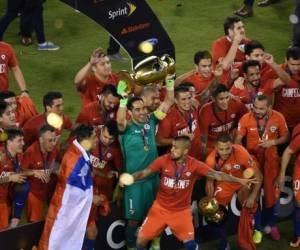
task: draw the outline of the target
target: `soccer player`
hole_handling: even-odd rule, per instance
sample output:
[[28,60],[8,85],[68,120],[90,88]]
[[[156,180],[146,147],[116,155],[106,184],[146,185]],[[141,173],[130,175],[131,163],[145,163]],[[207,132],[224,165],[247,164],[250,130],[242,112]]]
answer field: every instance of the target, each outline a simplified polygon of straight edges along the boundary
[[77,90],[80,94],[82,101],[82,107],[85,107],[88,103],[98,101],[98,95],[101,95],[102,89],[106,84],[110,84],[117,85],[118,81],[118,77],[112,72],[112,68],[110,60],[108,56],[99,48],[92,53],[89,61],[83,68],[79,70],[75,77],[74,82],[76,86]]
[[[101,215],[107,215],[109,211],[105,210],[104,202],[107,201],[107,203],[113,199],[113,194],[115,186],[118,189],[120,188],[116,186],[117,182],[117,177],[118,177],[123,165],[122,160],[122,156],[121,151],[117,142],[118,134],[118,130],[116,121],[112,120],[108,121],[102,126],[96,147],[92,150],[91,154],[99,159],[99,164],[92,169],[93,177],[93,189],[94,195],[101,197],[101,206],[100,210]],[[85,239],[86,250],[94,249],[95,242],[98,232],[97,228],[96,223],[98,216],[99,210],[97,205],[93,204],[90,213],[88,221],[86,234]],[[119,190],[116,190],[117,193]]]
[[39,250],[57,249],[81,249],[83,244],[89,213],[93,202],[99,205],[99,199],[93,195],[91,171],[90,166],[90,159],[87,152],[95,148],[97,140],[96,134],[91,126],[81,125],[75,129],[74,133],[76,139],[70,145],[61,162],[57,185],[51,200],[47,215],[43,232],[38,247]]
[[291,79],[288,83],[280,88],[276,89],[275,94],[274,105],[274,109],[282,113],[286,119],[287,125],[290,131],[300,122],[300,90],[299,86],[300,68],[300,49],[296,47],[291,48],[287,49],[285,63],[280,66],[290,75]]
[[223,85],[219,84],[216,88],[212,94],[213,98],[213,101],[206,104],[201,108],[199,114],[199,118],[201,138],[201,159],[205,160],[207,155],[213,150],[213,145],[217,137],[221,134],[230,134],[234,135],[239,119],[247,112],[247,108],[237,99],[231,97],[228,89]]
[[268,98],[272,99],[273,93],[275,89],[285,84],[286,83],[279,78],[267,78],[267,80],[263,82],[261,72],[261,65],[259,61],[253,60],[249,60],[244,62],[242,66],[244,74],[244,78],[241,77],[236,80],[230,90],[230,91],[234,96],[239,97],[242,102],[246,105],[249,110],[251,110],[255,96],[263,94],[269,97]]
[[217,64],[221,58],[222,62],[222,65],[224,72],[221,78],[221,82],[227,82],[231,68],[238,67],[245,59],[245,55],[244,50],[245,46],[250,40],[246,38],[245,29],[244,25],[240,18],[236,17],[227,17],[224,23],[224,28],[225,36],[222,37],[214,41],[212,47],[212,60],[214,65],[218,65]]
[[15,113],[16,119],[17,124],[18,123],[19,127],[23,127],[23,126],[27,120],[38,114],[35,106],[33,102],[30,97],[25,95],[18,96],[17,97],[13,91],[8,90],[6,91],[1,91],[0,94],[0,101],[2,100],[9,104],[11,106]]
[[[24,153],[22,163],[22,169],[27,170],[33,170],[33,176],[29,178],[30,187],[31,186],[27,202],[27,215],[28,221],[33,222],[40,221],[44,219],[44,210],[45,203],[49,203],[50,201],[53,189],[56,183],[56,180],[54,174],[57,174],[58,169],[55,169],[55,164],[58,153],[56,146],[56,136],[55,129],[48,125],[44,125],[39,131],[39,137],[38,141],[34,142]],[[45,175],[41,178],[36,178],[34,175],[35,170],[41,170],[40,172]]]
[[175,236],[184,243],[185,248],[189,250],[194,250],[198,249],[196,241],[194,239],[194,229],[192,221],[191,202],[191,197],[194,184],[197,178],[205,176],[222,181],[236,182],[243,186],[251,183],[252,180],[241,179],[210,168],[205,164],[188,155],[191,145],[191,141],[188,136],[182,135],[173,139],[171,152],[158,158],[149,166],[143,170],[133,173],[134,180],[138,181],[159,172],[161,173],[161,178],[160,185],[157,197],[147,215],[138,234],[137,245],[137,250],[144,250],[149,242],[161,233],[167,225],[169,226]]
[[62,117],[63,119],[63,124],[60,130],[57,130],[57,134],[60,135],[62,129],[71,130],[73,126],[72,122],[71,121],[68,117],[64,115],[64,102],[62,94],[59,92],[51,91],[44,95],[43,100],[44,112],[37,115],[33,117],[25,123],[23,129],[24,129],[25,141],[26,145],[29,146],[35,141],[38,139],[39,130],[42,126],[46,124],[47,122],[46,118],[49,113],[54,113]]
[[[120,132],[119,140],[125,162],[124,171],[131,173],[144,169],[156,159],[158,155],[157,151],[155,138],[156,128],[158,121],[163,119],[171,106],[173,105],[174,93],[174,81],[167,80],[167,93],[166,98],[160,105],[157,110],[149,114],[141,97],[133,97],[127,101],[127,99],[123,97],[120,101],[120,105],[117,114],[117,118],[118,128]],[[127,223],[125,231],[125,235],[128,249],[134,249],[136,240],[136,230],[146,215],[155,197],[159,181],[157,174],[153,174],[144,180],[124,189],[124,203],[125,219],[127,219]],[[123,96],[127,85],[123,81],[118,84],[118,93]],[[127,110],[130,117],[131,121],[127,121]]]
[[291,142],[285,150],[282,156],[280,173],[277,180],[277,187],[281,189],[284,186],[286,169],[293,155],[296,155],[296,160],[294,165],[293,174],[293,188],[295,199],[294,205],[295,204],[293,220],[294,222],[294,238],[292,242],[290,242],[290,246],[296,248],[300,248],[300,173],[299,169],[300,163],[300,157],[299,153],[300,147],[300,123],[294,129],[291,138]]
[[159,146],[163,146],[168,147],[169,150],[172,145],[173,138],[180,135],[187,135],[191,137],[192,143],[191,151],[189,153],[190,156],[200,159],[200,153],[201,147],[199,139],[200,133],[198,112],[192,108],[192,97],[189,88],[181,85],[175,88],[175,103],[170,110],[165,118],[159,124],[158,131],[156,137],[157,143]]
[[12,208],[11,198],[9,194],[11,194],[15,185],[11,183],[22,183],[26,181],[26,176],[20,173],[21,168],[20,163],[22,155],[24,143],[23,136],[23,132],[18,129],[8,129],[4,131],[7,135],[7,139],[3,148],[1,148],[0,175],[1,173],[0,182],[0,211],[1,209],[0,218],[0,230],[7,229],[9,225],[9,217],[11,213],[11,206]]
[[189,82],[193,84],[195,88],[195,95],[197,100],[202,104],[206,103],[209,95],[208,91],[213,89],[216,84],[219,83],[219,79],[222,74],[222,65],[219,63],[215,70],[213,70],[211,54],[207,51],[199,51],[195,53],[194,58],[195,70],[186,73],[178,77],[175,82],[176,86],[184,82]]
[[[255,97],[253,104],[253,110],[244,115],[240,120],[237,133],[235,140],[235,143],[242,144],[243,138],[246,140],[246,148],[250,154],[256,158],[260,166],[264,179],[263,185],[264,193],[264,206],[268,217],[265,232],[272,235],[270,236],[275,240],[280,240],[280,235],[276,226],[276,221],[279,207],[278,198],[279,198],[278,189],[274,187],[275,181],[279,174],[279,157],[277,151],[277,146],[286,143],[289,137],[289,134],[285,120],[282,114],[272,109],[270,104],[270,100],[264,95],[259,95]],[[256,243],[260,243],[262,239],[260,220],[260,209],[258,209],[256,217],[255,226],[256,230],[254,236],[254,240]]]
[[[207,194],[210,198],[214,196],[217,199],[218,203],[226,207],[235,193],[240,191],[240,193],[244,192],[241,202],[244,206],[251,209],[256,206],[256,203],[258,199],[258,194],[260,189],[262,177],[257,165],[245,148],[240,145],[232,144],[231,138],[229,135],[223,134],[218,137],[215,145],[215,149],[209,154],[206,160],[206,164],[213,169],[217,171],[220,171],[234,177],[243,178],[243,171],[248,168],[252,168],[256,180],[258,181],[250,191],[243,189],[240,183],[230,183],[217,180],[216,182],[208,177],[206,187]],[[218,230],[222,230],[221,234],[221,240],[219,249],[229,249],[229,244],[226,237],[226,230],[223,225]],[[249,240],[252,241],[252,233]]]
[[90,103],[84,107],[80,113],[77,118],[76,123],[89,125],[98,127],[99,126],[101,127],[105,122],[112,119],[115,120],[116,118],[116,111],[119,104],[120,97],[117,93],[116,87],[112,84],[108,84],[103,87],[102,92],[97,101]]
[[27,218],[29,222],[37,222],[44,219],[45,204],[50,202],[52,192],[56,183],[56,179],[51,174],[58,170],[54,168],[55,159],[57,155],[56,142],[56,136],[55,129],[48,125],[44,125],[39,132],[39,140],[31,145],[23,154],[21,165],[22,172],[29,177],[27,182],[24,184],[22,192],[17,193],[15,197],[13,216],[9,227],[16,227],[19,223],[26,200],[27,202]]
[[13,49],[9,44],[2,42],[0,42],[0,91],[8,90],[9,88],[9,81],[8,77],[9,73],[9,70],[11,70],[15,79],[18,84],[21,91],[22,95],[28,95],[28,92],[26,88],[26,84],[24,78],[24,77],[20,68]]

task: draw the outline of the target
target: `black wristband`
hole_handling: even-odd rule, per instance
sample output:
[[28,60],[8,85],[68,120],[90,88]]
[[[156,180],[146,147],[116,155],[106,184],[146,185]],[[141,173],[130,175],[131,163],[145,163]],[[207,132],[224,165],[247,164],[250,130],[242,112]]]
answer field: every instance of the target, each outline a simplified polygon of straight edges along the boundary
[[21,93],[29,93],[29,91],[25,89],[26,90],[21,90]]

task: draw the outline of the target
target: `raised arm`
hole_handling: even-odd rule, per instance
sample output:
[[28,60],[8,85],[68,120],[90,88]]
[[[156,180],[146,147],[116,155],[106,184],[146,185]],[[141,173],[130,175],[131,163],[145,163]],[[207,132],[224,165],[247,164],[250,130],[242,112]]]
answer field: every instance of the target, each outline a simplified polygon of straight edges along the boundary
[[127,86],[125,81],[119,81],[117,88],[117,93],[122,97],[120,100],[120,104],[117,113],[116,121],[117,121],[118,128],[120,132],[124,132],[126,128],[127,122],[126,118],[127,110],[127,104],[128,100],[127,95],[125,92]]
[[85,79],[87,76],[91,71],[93,66],[97,64],[98,63],[100,59],[99,54],[101,51],[100,47],[99,49],[98,47],[92,54],[89,61],[84,67],[79,70],[74,79],[74,83],[75,83],[77,89],[85,85]]
[[[168,79],[166,79],[166,86],[167,92],[166,96],[164,100],[160,105],[158,108],[158,111],[155,111],[155,114],[160,111],[166,114],[170,108],[174,103],[174,80]],[[159,119],[161,118],[159,117],[155,116]]]

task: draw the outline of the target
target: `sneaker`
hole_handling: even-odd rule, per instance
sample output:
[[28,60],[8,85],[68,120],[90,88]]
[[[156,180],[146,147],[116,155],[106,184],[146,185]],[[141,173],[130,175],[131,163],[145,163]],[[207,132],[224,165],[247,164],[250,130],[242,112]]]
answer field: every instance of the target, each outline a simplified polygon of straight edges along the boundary
[[280,238],[280,234],[277,228],[278,227],[271,227],[271,231],[270,234],[272,239],[276,241],[279,241],[281,237]]
[[38,50],[43,51],[52,51],[59,50],[60,48],[60,47],[51,42],[48,41],[42,44],[38,44]]
[[234,14],[244,18],[253,16],[253,10],[252,6],[249,6],[245,5],[238,10],[234,12]]
[[300,246],[300,237],[296,237],[291,243],[290,241],[290,247],[297,248],[299,248]]
[[10,224],[10,228],[14,228],[17,227],[20,221],[20,219],[18,218],[12,218]]
[[108,55],[108,57],[112,60],[118,61],[121,62],[125,62],[129,60],[130,59],[123,57],[120,53],[116,53],[114,54]]
[[253,238],[253,242],[256,244],[260,244],[262,241],[263,236],[262,232],[258,230],[254,230]]
[[268,225],[264,227],[264,233],[266,234],[270,234],[271,232],[271,227]]

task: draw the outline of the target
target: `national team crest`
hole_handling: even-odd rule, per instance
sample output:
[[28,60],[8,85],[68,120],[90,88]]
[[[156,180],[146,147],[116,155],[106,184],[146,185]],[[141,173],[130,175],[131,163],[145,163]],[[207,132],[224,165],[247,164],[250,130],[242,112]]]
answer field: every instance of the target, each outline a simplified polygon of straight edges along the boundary
[[240,169],[240,165],[236,164],[232,167],[236,170],[239,170]]
[[150,126],[147,122],[144,126],[144,129],[149,130],[150,128]]
[[6,58],[6,57],[3,53],[1,56],[2,61],[3,60],[7,59]]
[[273,134],[277,129],[277,127],[273,125],[271,127],[270,125],[270,130]]
[[231,118],[234,119],[236,116],[236,114],[231,114]]
[[112,156],[112,155],[109,151],[106,156],[107,158],[111,158]]
[[191,176],[191,172],[186,172],[186,176],[188,177]]

